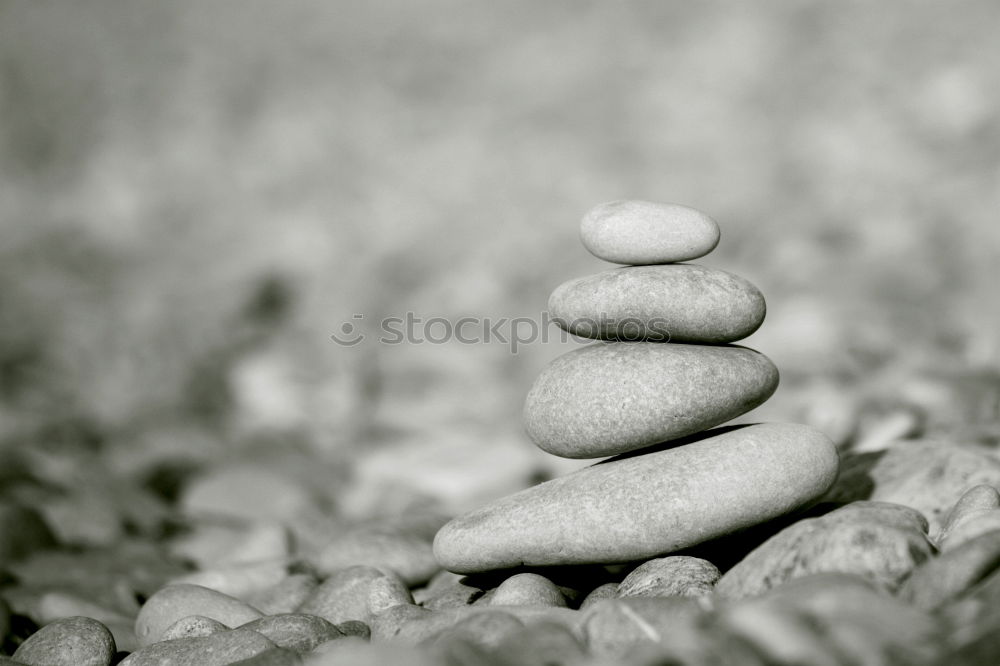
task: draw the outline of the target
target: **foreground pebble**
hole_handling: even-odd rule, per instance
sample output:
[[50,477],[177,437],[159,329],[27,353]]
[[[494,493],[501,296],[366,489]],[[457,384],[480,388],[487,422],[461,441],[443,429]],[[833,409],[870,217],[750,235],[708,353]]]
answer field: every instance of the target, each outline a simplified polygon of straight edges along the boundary
[[595,207],[586,214],[581,223],[580,233],[583,244],[595,256],[610,262],[635,265],[680,262],[698,258],[711,252],[719,242],[720,231],[716,222],[701,212],[682,205],[657,203],[635,200],[624,200],[605,203]]
[[695,625],[704,615],[704,611],[693,599],[673,597],[669,598],[642,598],[601,600],[595,603],[584,612],[580,620],[580,632],[590,650],[597,654],[621,654],[641,643],[663,644],[669,641],[692,642],[696,636]]
[[933,610],[958,597],[1000,567],[1000,530],[995,530],[971,539],[923,563],[904,583],[897,596],[920,608]]
[[627,267],[573,279],[557,287],[549,298],[548,311],[560,326],[575,335],[606,340],[647,340],[663,342],[729,343],[748,337],[762,324],[766,311],[765,301],[759,290],[743,278],[720,270],[686,264],[678,265]]
[[444,567],[455,572],[468,573],[520,566],[624,562],[642,560],[688,547],[763,522],[809,503],[828,489],[836,475],[838,458],[832,442],[820,433],[803,425],[772,423],[709,432],[683,445],[607,461],[511,495],[454,520],[443,527],[435,539],[435,553]]
[[12,657],[15,661],[28,666],[109,666],[116,650],[115,642],[109,630],[101,623],[87,617],[70,617],[53,622],[40,629],[19,646]]
[[539,448],[554,455],[570,458],[592,458],[619,454],[699,432],[734,418],[762,404],[775,390],[779,381],[777,369],[763,354],[741,347],[663,344],[654,342],[598,343],[565,354],[548,365],[535,381],[525,401],[524,422],[528,434]]

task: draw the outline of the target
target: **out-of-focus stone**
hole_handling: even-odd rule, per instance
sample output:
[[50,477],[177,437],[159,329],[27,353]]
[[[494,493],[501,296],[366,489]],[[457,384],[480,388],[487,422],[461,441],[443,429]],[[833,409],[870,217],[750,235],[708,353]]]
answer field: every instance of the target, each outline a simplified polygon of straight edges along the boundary
[[280,559],[288,557],[293,552],[293,541],[289,529],[280,523],[270,522],[257,522],[248,526],[228,524],[196,523],[192,531],[170,541],[169,549],[174,555],[194,562],[201,570],[231,565]]
[[580,619],[580,632],[591,651],[597,654],[621,655],[639,643],[649,642],[662,644],[675,641],[679,652],[694,652],[694,645],[683,645],[688,641],[694,641],[698,633],[696,626],[704,612],[698,602],[691,598],[675,597],[649,597],[643,598],[609,599],[597,601],[584,610]]
[[399,577],[390,573],[372,581],[369,588],[368,601],[368,617],[372,617],[395,606],[413,604],[413,598],[407,587]]
[[524,623],[512,615],[500,610],[493,610],[475,613],[461,619],[440,632],[427,638],[424,642],[433,645],[439,645],[444,642],[459,641],[468,641],[488,649],[495,649],[505,637],[524,628]]
[[1000,528],[967,540],[917,567],[898,592],[899,598],[922,609],[933,610],[961,595],[1000,567]]
[[202,586],[238,598],[243,599],[255,593],[271,588],[286,579],[288,575],[287,561],[281,560],[273,560],[260,562],[231,565],[194,572],[171,580],[168,584],[188,584]]
[[249,593],[245,598],[248,603],[266,615],[274,615],[294,612],[312,594],[319,585],[317,577],[310,573],[295,573],[289,575],[276,584],[268,588]]
[[49,527],[40,514],[32,508],[0,501],[0,566],[16,561],[37,550],[54,547],[57,541]]
[[300,666],[303,661],[298,652],[284,648],[279,647],[266,650],[252,657],[231,663],[229,666]]
[[215,517],[244,519],[252,522],[265,521],[288,522],[315,505],[315,498],[300,484],[283,474],[260,465],[230,466],[214,470],[192,481],[182,493],[179,503],[181,510],[187,515],[194,517]]
[[395,572],[408,586],[425,582],[441,569],[434,556],[431,544],[431,538],[396,527],[370,527],[357,529],[337,537],[323,549],[317,558],[316,564],[320,572],[328,575],[355,565],[364,565]]
[[986,484],[981,484],[971,488],[962,495],[952,508],[943,522],[943,526],[940,532],[935,536],[939,544],[946,539],[948,534],[964,522],[983,513],[1000,509],[1000,493],[993,486]]
[[229,631],[229,627],[214,619],[198,615],[194,615],[179,619],[167,628],[160,636],[160,641],[165,641],[186,638],[200,638],[224,631]]
[[569,628],[562,624],[542,620],[513,631],[501,638],[492,655],[499,666],[533,666],[577,664],[583,662],[587,655],[585,647]]

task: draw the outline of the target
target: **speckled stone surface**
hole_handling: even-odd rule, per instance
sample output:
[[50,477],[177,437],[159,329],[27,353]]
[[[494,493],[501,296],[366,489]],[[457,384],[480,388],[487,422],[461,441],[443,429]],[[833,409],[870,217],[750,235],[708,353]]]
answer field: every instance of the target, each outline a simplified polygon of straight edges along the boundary
[[745,279],[724,271],[688,264],[672,265],[624,267],[570,280],[557,287],[549,298],[548,310],[560,326],[576,335],[590,338],[674,342],[728,343],[741,339],[753,333],[763,322],[766,311],[765,300],[759,290]]
[[77,616],[57,620],[43,627],[28,638],[18,647],[13,656],[15,662],[29,666],[106,666],[111,663],[116,647],[111,633],[102,623],[90,618]]
[[451,571],[468,573],[528,565],[552,565],[635,561],[673,552],[774,518],[810,503],[831,487],[838,470],[838,455],[832,442],[823,434],[803,424],[769,423],[710,431],[666,447],[612,459],[511,495],[459,517],[442,527],[433,543],[438,562]]
[[524,422],[529,436],[544,451],[567,458],[590,458],[613,455],[689,435],[728,421],[763,403],[778,386],[778,371],[764,355],[745,347],[665,344],[654,342],[601,343],[578,349],[553,360],[537,378],[525,401]]
[[597,257],[611,262],[634,265],[660,264],[692,260],[704,256],[713,250],[719,242],[720,232],[717,223],[705,214],[685,206],[633,200],[603,203],[588,212],[581,222],[580,236],[585,247]]

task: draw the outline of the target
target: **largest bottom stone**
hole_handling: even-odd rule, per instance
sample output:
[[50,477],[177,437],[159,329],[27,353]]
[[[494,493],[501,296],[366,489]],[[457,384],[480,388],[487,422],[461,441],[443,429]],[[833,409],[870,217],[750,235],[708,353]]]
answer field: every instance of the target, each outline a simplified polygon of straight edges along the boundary
[[508,496],[447,523],[436,535],[434,553],[444,567],[459,574],[520,566],[626,562],[675,551],[755,525],[809,504],[825,492],[837,477],[838,457],[832,442],[821,433],[801,424],[769,423],[710,431],[660,447],[615,458]]

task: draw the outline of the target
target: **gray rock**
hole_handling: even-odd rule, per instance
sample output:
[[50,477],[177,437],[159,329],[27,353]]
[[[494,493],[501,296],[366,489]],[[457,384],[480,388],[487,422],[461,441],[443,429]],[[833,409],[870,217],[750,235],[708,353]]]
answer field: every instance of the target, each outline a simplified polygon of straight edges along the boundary
[[695,259],[711,252],[719,242],[720,231],[716,222],[699,211],[676,204],[664,204],[634,200],[607,202],[591,209],[582,219],[580,233],[583,244],[595,256],[610,262],[635,265],[671,263]]
[[613,599],[600,600],[583,612],[580,621],[580,633],[591,651],[597,654],[620,655],[640,643],[664,643],[673,639],[690,640],[697,634],[696,625],[705,613],[700,605],[692,598],[670,597]]
[[1000,530],[994,530],[966,541],[917,567],[899,590],[898,597],[921,609],[933,610],[955,599],[1000,567]]
[[366,640],[370,639],[371,633],[369,625],[363,622],[356,620],[351,620],[335,625],[344,637],[356,637]]
[[301,658],[297,652],[279,647],[264,651],[252,657],[231,663],[229,666],[298,666],[303,663]]
[[992,532],[1000,531],[1000,510],[982,511],[975,515],[969,516],[945,535],[939,543],[939,547],[942,552],[949,552],[969,541]]
[[259,633],[246,629],[239,628],[202,637],[178,639],[158,642],[144,647],[134,652],[121,662],[119,666],[225,666],[241,660],[250,658],[275,648],[275,644]]
[[[361,528],[340,535],[323,549],[315,562],[320,572],[328,575],[351,566],[363,565],[394,572],[409,586],[428,581],[440,568],[433,555],[431,541],[433,532],[429,535],[395,526],[381,526],[377,527]],[[434,524],[434,530],[441,525]]]
[[525,626],[523,622],[512,615],[501,610],[489,610],[466,616],[443,630],[426,638],[423,643],[440,646],[442,642],[461,641],[467,641],[489,649],[495,649],[504,638],[521,629]]
[[110,631],[101,623],[87,617],[69,617],[51,623],[43,627],[26,639],[13,654],[13,659],[27,666],[109,666],[116,651],[115,643]]
[[767,540],[722,576],[715,588],[721,596],[738,598],[762,593],[793,578],[824,572],[840,572],[860,575],[891,591],[896,590],[915,568],[934,554],[934,548],[922,530],[922,523],[912,520],[911,511],[904,507],[898,509],[885,503],[865,502],[845,507],[822,517],[798,521]]
[[572,631],[564,625],[546,620],[542,620],[514,631],[501,638],[496,649],[492,654],[499,666],[554,666],[576,664],[583,662],[587,655],[585,647]]
[[962,495],[948,514],[941,530],[935,539],[939,549],[944,552],[959,546],[965,542],[991,531],[1000,529],[1000,493],[991,485],[981,484],[971,488]]
[[928,520],[932,536],[939,534],[950,510],[965,493],[976,485],[985,484],[1000,488],[1000,461],[992,449],[977,444],[931,439],[919,440],[902,440],[894,443],[884,451],[845,455],[840,477],[825,499],[832,502],[843,503],[865,499],[897,503],[918,509]]
[[598,601],[605,599],[613,599],[618,597],[618,583],[609,582],[601,585],[590,591],[580,604],[580,611],[585,610]]
[[571,352],[554,360],[540,374],[526,397],[524,412],[525,429],[537,446],[545,451],[565,458],[591,458],[614,455],[696,433],[734,418],[762,404],[778,386],[778,371],[763,354],[741,347],[663,344],[651,342],[623,343],[597,343]]
[[242,563],[210,568],[194,572],[173,579],[167,584],[190,584],[205,587],[241,599],[274,587],[286,579],[288,575],[288,560],[282,559],[249,563]]
[[420,643],[438,634],[464,620],[475,615],[500,611],[516,618],[526,625],[546,620],[555,622],[574,630],[579,622],[580,612],[564,608],[529,606],[468,606],[437,611],[432,611],[415,606],[397,606],[374,618],[371,626],[373,642],[394,641],[411,644]]
[[949,663],[935,660],[936,653],[945,642],[942,622],[937,618],[890,596],[862,578],[843,574],[817,574],[796,579],[773,589],[763,596],[724,606],[719,611],[721,629],[735,631],[747,639],[768,656],[768,663],[825,664],[916,664]]
[[[442,666],[444,662],[424,649],[418,649],[410,645],[372,644],[360,639],[345,638],[326,643],[305,658],[305,666],[393,666],[397,665],[414,666]],[[447,662],[456,666],[456,662]]]
[[538,574],[530,573],[521,573],[507,578],[496,590],[490,601],[490,605],[497,606],[533,606],[566,607],[567,603],[565,598],[557,586],[548,579]]
[[647,561],[631,572],[618,586],[618,597],[700,596],[710,594],[721,574],[713,564],[703,559],[687,556],[672,556]]
[[179,619],[167,628],[159,637],[160,641],[172,640],[184,638],[196,638],[208,636],[217,633],[230,630],[229,627],[214,619],[198,615],[194,615]]
[[352,620],[366,621],[370,618],[369,599],[373,583],[387,577],[386,573],[370,566],[352,566],[335,573],[314,590],[300,606],[297,612],[319,616],[334,624]]
[[272,521],[281,523],[292,520],[315,505],[315,499],[308,490],[287,475],[260,464],[246,464],[239,466],[229,466],[210,471],[192,481],[182,494],[179,501],[180,508],[186,515],[194,517],[243,519],[253,523]]
[[319,585],[319,580],[311,573],[296,573],[289,575],[280,582],[273,586],[250,594],[246,597],[246,601],[266,615],[273,615],[293,612],[304,603]]
[[199,615],[213,619],[229,627],[237,627],[262,616],[258,610],[240,600],[210,589],[195,585],[179,584],[164,587],[149,598],[140,610],[136,619],[135,632],[140,645],[146,646],[159,641],[165,630],[179,620],[194,615]]
[[412,595],[407,587],[399,577],[390,572],[383,576],[372,581],[369,588],[368,599],[368,617],[372,617],[390,608],[400,605],[412,605],[414,601]]
[[[452,607],[469,605],[482,596],[484,592],[482,588],[470,583],[467,578],[451,572],[444,571],[431,582],[426,589],[421,591],[420,605],[431,610],[439,610]],[[415,602],[417,596],[415,592]]]
[[766,521],[806,505],[827,490],[837,474],[838,457],[833,445],[824,435],[803,425],[770,423],[714,431],[644,453],[612,459],[509,496],[456,519],[443,527],[435,539],[435,552],[442,565],[452,571],[468,573],[521,566],[623,562],[636,561],[679,550]]
[[344,636],[337,627],[324,619],[317,616],[300,613],[291,613],[264,617],[245,624],[242,628],[255,631],[265,636],[280,648],[285,648],[301,653],[310,651],[324,642]]
[[647,340],[659,342],[729,343],[748,337],[762,324],[766,311],[765,300],[759,290],[745,279],[727,272],[696,265],[672,265],[627,267],[573,279],[562,284],[553,291],[548,302],[548,311],[560,326],[575,335],[605,340]]

